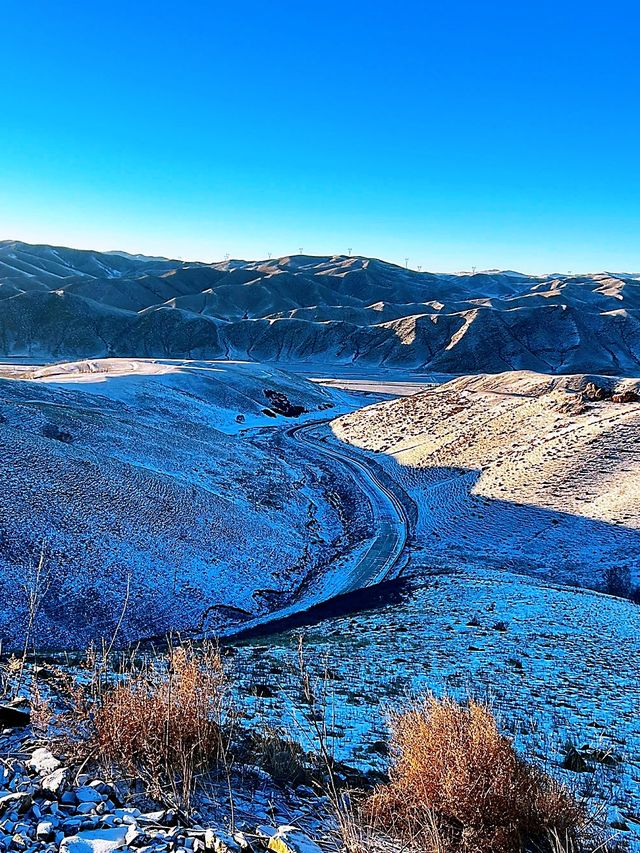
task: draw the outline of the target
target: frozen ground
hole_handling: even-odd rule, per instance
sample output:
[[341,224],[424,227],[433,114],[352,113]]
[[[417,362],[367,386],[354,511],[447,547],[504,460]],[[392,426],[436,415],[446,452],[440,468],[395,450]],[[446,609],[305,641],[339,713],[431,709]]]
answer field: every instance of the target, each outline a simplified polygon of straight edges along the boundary
[[[513,734],[519,748],[588,799],[594,811],[601,809],[608,836],[618,834],[612,823],[625,828],[619,834],[633,842],[632,849],[640,851],[640,677],[637,666],[640,649],[640,609],[632,603],[590,591],[553,586],[507,572],[476,568],[433,576],[427,566],[416,563],[410,572],[415,587],[403,603],[327,621],[305,630],[305,655],[316,678],[317,693],[327,695],[326,716],[336,755],[365,769],[385,769],[386,709],[401,705],[412,696],[428,690],[461,698],[472,696],[491,701],[504,729]],[[246,724],[265,719],[282,726],[312,748],[311,728],[301,696],[295,634],[275,636],[259,647],[238,646],[233,659],[243,697],[251,684],[269,687],[273,698],[255,700]],[[585,760],[584,773],[562,769],[573,744]]]
[[[638,381],[586,376],[552,377],[525,372],[460,378],[412,396],[357,409],[364,402],[326,384],[354,387],[359,378],[319,370],[315,383],[251,363],[142,361],[126,359],[27,369],[20,380],[0,380],[0,462],[6,482],[0,526],[5,638],[15,636],[23,624],[25,595],[42,542],[46,541],[48,577],[42,604],[44,641],[60,646],[112,629],[131,585],[123,636],[129,638],[195,625],[212,631],[286,605],[292,590],[355,556],[370,525],[370,511],[341,475],[284,434],[293,424],[342,414],[324,430],[327,446],[366,462],[404,503],[411,523],[407,590],[401,602],[325,621],[306,630],[307,660],[320,679],[326,674],[328,723],[338,755],[366,769],[386,767],[384,710],[423,690],[489,698],[520,748],[569,782],[603,812],[609,830],[640,851],[640,685],[638,676],[640,609],[629,601],[600,593],[610,572],[637,584],[640,561],[640,403],[616,401],[610,395],[638,390]],[[296,634],[288,633],[230,647],[238,688],[250,705],[245,724],[266,719],[286,725],[294,736],[311,746],[296,668]],[[275,402],[266,389],[307,410],[295,419],[263,412]],[[388,375],[364,376],[364,386],[380,395],[395,391]],[[605,399],[593,399],[593,383],[603,390]]]
[[[638,382],[580,376],[555,378],[526,373],[461,378],[417,395],[365,408],[331,422],[331,436],[335,447],[350,446],[405,493],[414,528],[406,577],[411,585],[404,602],[325,621],[306,630],[307,658],[321,683],[326,673],[327,721],[339,756],[364,768],[385,768],[385,710],[424,690],[489,699],[522,751],[568,782],[598,810],[607,834],[627,839],[634,851],[640,849],[640,609],[635,603],[583,587],[602,588],[611,570],[637,584],[640,560],[640,403],[590,399],[592,382],[609,394],[637,390]],[[295,636],[290,633],[270,638],[260,646],[238,645],[234,658],[241,682],[266,685],[273,698],[255,700],[251,720],[265,717],[286,727],[311,745],[308,711],[301,699]]]
[[[583,394],[590,377],[548,377],[523,371],[495,376],[464,377],[412,397],[368,407],[332,422],[335,438],[366,452],[412,497],[417,511],[414,546],[433,567],[494,566],[585,586],[600,587],[611,567],[637,575],[640,570],[640,402],[589,401]],[[594,383],[620,390],[638,388],[638,382],[592,377]]]
[[[0,523],[0,593],[5,606],[0,613],[0,629],[5,645],[19,642],[25,628],[28,596],[34,589],[40,603],[36,629],[40,645],[74,646],[112,633],[122,611],[126,613],[119,640],[162,634],[169,629],[205,628],[217,631],[229,621],[269,610],[286,599],[308,575],[320,573],[323,565],[348,546],[343,519],[347,485],[318,469],[281,434],[286,425],[354,407],[351,397],[256,364],[157,363],[132,360],[106,360],[36,368],[16,379],[0,379],[0,466],[3,478]],[[295,419],[277,412],[289,405],[305,408]],[[44,569],[39,579],[35,569],[42,551]]]

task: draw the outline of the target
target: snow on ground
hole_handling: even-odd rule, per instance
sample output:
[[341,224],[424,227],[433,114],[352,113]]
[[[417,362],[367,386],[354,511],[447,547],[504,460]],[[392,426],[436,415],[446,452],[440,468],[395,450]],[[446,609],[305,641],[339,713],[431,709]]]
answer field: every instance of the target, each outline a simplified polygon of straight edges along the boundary
[[[477,568],[432,576],[427,566],[416,565],[412,570],[415,587],[403,603],[333,619],[305,630],[305,656],[316,679],[317,693],[327,692],[326,718],[336,756],[362,768],[385,770],[386,710],[403,705],[410,697],[428,691],[464,699],[471,696],[490,701],[504,729],[514,737],[518,748],[588,798],[593,810],[605,807],[606,820],[627,827],[620,835],[634,840],[633,850],[640,850],[640,677],[637,664],[640,647],[640,608],[627,601],[584,590],[557,587],[507,572]],[[258,646],[239,645],[232,663],[244,704],[252,685],[267,685],[273,698],[255,699],[245,724],[263,720],[285,728],[311,748],[314,744],[301,695],[295,635],[289,631]],[[580,773],[562,769],[571,743],[584,755],[588,770]]]
[[[488,699],[524,754],[542,763],[589,799],[594,810],[602,806],[609,833],[629,839],[633,850],[640,850],[640,608],[630,601],[580,587],[602,588],[608,570],[637,577],[640,564],[640,402],[591,401],[590,381],[609,392],[638,389],[638,381],[576,376],[555,378],[526,373],[466,377],[410,397],[367,407],[333,421],[328,435],[343,451],[348,445],[382,470],[408,496],[413,522],[410,565],[404,574],[412,587],[403,602],[325,621],[306,630],[307,659],[320,681],[328,673],[327,721],[338,756],[366,768],[385,768],[385,710],[424,690]],[[264,684],[273,692],[273,699],[256,699],[248,723],[262,718],[279,723],[312,746],[296,665],[296,636],[289,632],[254,645],[239,645],[233,660],[241,685]],[[581,773],[562,767],[569,756],[585,763]]]
[[[120,640],[203,626],[216,629],[232,618],[263,612],[289,596],[309,572],[317,572],[345,543],[339,483],[332,482],[282,437],[282,428],[298,421],[278,413],[278,407],[303,406],[302,420],[354,407],[347,395],[326,390],[303,379],[256,365],[148,362],[109,360],[37,368],[21,379],[0,379],[0,467],[3,477],[0,520],[0,632],[5,644],[19,642],[25,627],[28,590],[37,585],[37,597],[42,599],[36,627],[39,643],[60,648],[111,635],[122,611],[126,610]],[[37,580],[35,568],[43,550],[45,570]]]
[[[431,566],[495,566],[586,586],[601,587],[608,568],[628,569],[640,580],[640,402],[587,401],[582,393],[590,381],[613,387],[616,381],[602,377],[551,377],[522,372],[490,376],[461,378],[418,395],[369,407],[334,421],[331,428],[338,441],[366,451],[414,500],[418,513],[414,542]],[[625,380],[619,389],[638,387],[637,380]]]

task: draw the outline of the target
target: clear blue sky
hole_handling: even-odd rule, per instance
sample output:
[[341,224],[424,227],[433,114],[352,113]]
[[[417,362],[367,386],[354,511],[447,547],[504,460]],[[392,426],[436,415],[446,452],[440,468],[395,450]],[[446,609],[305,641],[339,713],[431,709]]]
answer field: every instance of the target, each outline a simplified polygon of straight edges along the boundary
[[0,237],[104,249],[115,248],[204,260],[272,254],[353,252],[437,270],[500,267],[533,271],[640,270],[640,64],[638,57],[640,14],[636,2],[489,0],[378,2],[374,0],[256,0],[218,2],[3,0],[1,14]]

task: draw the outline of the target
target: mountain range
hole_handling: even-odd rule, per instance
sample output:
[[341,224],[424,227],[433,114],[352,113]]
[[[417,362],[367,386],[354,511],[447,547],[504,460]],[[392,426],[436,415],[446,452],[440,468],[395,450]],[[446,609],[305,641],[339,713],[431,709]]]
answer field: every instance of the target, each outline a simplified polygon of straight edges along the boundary
[[229,260],[210,264],[112,252],[107,253],[8,241],[0,242],[0,356],[48,360],[93,357],[227,358],[259,361],[349,364],[457,374],[525,369],[546,373],[596,372],[603,374],[636,375],[640,372],[640,274],[616,273],[532,276],[512,271],[446,274],[415,271],[375,259],[346,256],[294,256],[258,261]]

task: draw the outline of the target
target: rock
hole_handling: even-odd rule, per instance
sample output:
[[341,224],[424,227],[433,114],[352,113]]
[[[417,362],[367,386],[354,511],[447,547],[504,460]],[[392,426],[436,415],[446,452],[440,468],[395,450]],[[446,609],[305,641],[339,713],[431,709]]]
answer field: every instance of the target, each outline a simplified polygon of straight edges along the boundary
[[164,822],[165,814],[164,810],[143,813],[139,815],[138,820],[139,824],[144,826],[155,825],[160,825]]
[[296,827],[295,826],[280,826],[275,834],[271,836],[267,849],[279,853],[322,853],[321,848],[303,832]]
[[564,759],[562,763],[562,768],[578,773],[590,772],[592,769],[578,749],[570,744],[566,751]]
[[110,785],[102,780],[94,780],[89,783],[89,786],[96,789],[104,797],[109,797],[113,796],[115,792],[113,786]]
[[138,830],[136,826],[129,825],[127,829],[126,841],[128,846],[141,846],[147,841],[147,836],[143,833]]
[[117,808],[114,812],[115,816],[119,818],[125,822],[129,822],[133,821],[135,824],[135,818],[140,817],[142,812],[137,808]]
[[15,850],[26,850],[31,844],[30,839],[19,833],[13,835],[11,842],[11,847]]
[[36,828],[36,837],[40,840],[47,842],[53,840],[55,836],[55,827],[52,821],[41,821]]
[[310,787],[306,785],[299,785],[296,789],[296,794],[301,797],[317,799],[317,793]]
[[121,803],[126,801],[132,789],[127,781],[118,779],[113,782],[112,786],[113,792],[110,796],[110,798],[117,802]]
[[[46,775],[40,781],[40,789],[44,792],[58,798],[62,797],[66,789],[68,778],[68,768],[61,767]],[[72,802],[75,805],[75,796]]]
[[251,694],[258,698],[275,698],[276,694],[274,690],[267,684],[262,683],[258,683],[253,685],[251,689]]
[[597,385],[593,382],[588,382],[583,391],[583,397],[589,401],[603,401],[611,398],[611,394],[610,390]]
[[265,825],[261,825],[256,828],[255,832],[257,837],[263,841],[268,842],[271,838],[277,834],[277,830],[273,827]]
[[32,675],[36,677],[39,680],[48,680],[54,677],[55,674],[53,670],[43,665],[34,664],[31,669]]
[[32,803],[32,795],[28,792],[14,792],[0,796],[0,813],[1,813],[9,809],[20,811],[18,812],[26,811]]
[[205,831],[204,845],[206,850],[214,851],[212,853],[238,853],[241,849],[240,845],[229,835],[222,831],[209,828]]
[[40,748],[35,750],[28,762],[28,766],[38,774],[45,774],[53,772],[61,766],[61,762],[46,748]]
[[239,830],[233,833],[233,837],[239,846],[241,850],[246,851],[251,851],[252,848],[248,840],[243,832]]
[[622,392],[614,394],[612,397],[612,402],[617,403],[627,403],[636,402],[640,401],[640,396],[635,392],[631,390],[627,390]]
[[213,853],[239,853],[242,849],[236,840],[229,834],[218,829],[214,832],[211,828],[205,832],[205,846],[207,850],[213,850]]
[[5,704],[0,704],[0,726],[11,728],[26,726],[30,723],[30,711],[26,708],[22,707],[17,703],[9,703]]
[[128,827],[117,827],[112,829],[90,830],[64,839],[60,847],[60,853],[110,853],[127,845],[127,835]]
[[80,803],[98,803],[102,801],[103,797],[98,790],[88,785],[78,788],[74,792],[77,799]]

